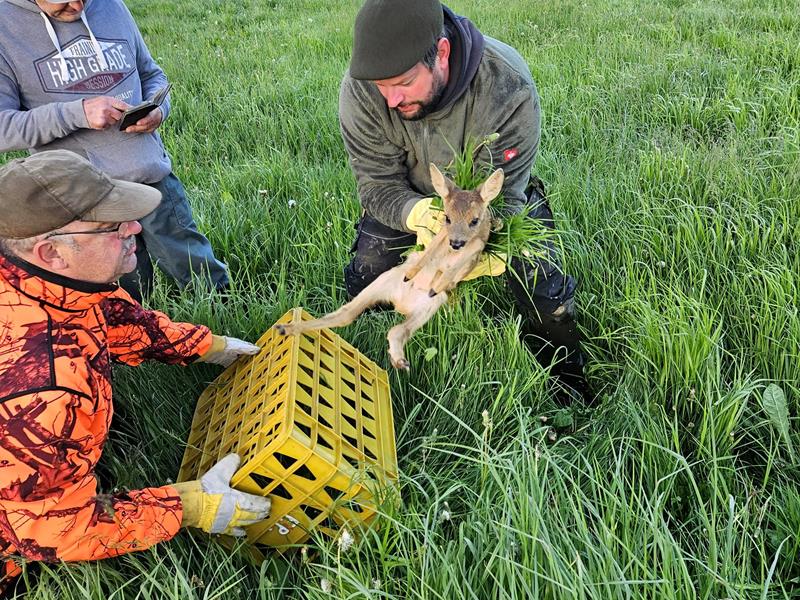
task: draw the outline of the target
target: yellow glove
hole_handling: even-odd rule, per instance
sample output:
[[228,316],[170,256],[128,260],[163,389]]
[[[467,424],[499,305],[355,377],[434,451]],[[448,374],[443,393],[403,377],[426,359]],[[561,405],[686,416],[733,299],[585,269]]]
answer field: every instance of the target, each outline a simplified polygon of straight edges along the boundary
[[[427,247],[443,225],[445,217],[443,209],[433,205],[434,198],[423,198],[413,206],[406,220],[406,224],[409,229],[417,234],[417,244],[422,246]],[[505,272],[507,258],[505,253],[490,254],[484,251],[479,262],[468,275],[461,280],[465,281],[484,276],[498,276]]]
[[441,206],[441,202],[438,202],[438,206],[433,205],[435,198],[422,198],[413,206],[406,219],[406,224],[409,230],[417,234],[417,244],[423,246],[427,247],[435,236],[440,230],[444,222],[444,212]]
[[483,252],[479,261],[469,274],[467,274],[461,281],[468,281],[483,276],[498,276],[505,272],[507,265],[507,257],[505,253],[493,253]]
[[236,338],[224,336],[212,335],[212,346],[201,356],[196,361],[217,364],[226,367],[233,363],[240,355],[252,355],[256,354],[261,350],[258,346]]
[[219,461],[199,480],[173,484],[181,499],[183,510],[182,527],[197,527],[208,533],[217,534],[223,533],[239,537],[246,535],[243,527],[262,521],[268,516],[271,506],[270,499],[241,492],[230,487],[230,480],[238,468],[241,458],[236,454],[229,454]]

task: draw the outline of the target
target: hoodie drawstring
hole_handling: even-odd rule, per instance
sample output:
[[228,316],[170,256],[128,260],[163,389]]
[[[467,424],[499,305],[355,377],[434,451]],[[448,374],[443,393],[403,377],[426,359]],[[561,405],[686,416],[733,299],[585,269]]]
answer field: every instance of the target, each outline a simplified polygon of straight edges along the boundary
[[[61,79],[65,82],[69,81],[69,74],[67,62],[64,56],[55,31],[49,18],[44,12],[39,12],[42,18],[49,36],[57,52],[60,61],[61,73]],[[89,34],[94,51],[102,71],[108,70],[109,66],[101,47],[90,27],[86,18],[85,11],[80,14],[81,19]]]
[[64,82],[69,81],[69,74],[66,60],[62,52],[57,36],[49,19],[44,12],[39,12],[45,24],[46,29],[52,42],[56,49],[60,60],[61,72],[61,77]]
[[109,69],[108,64],[101,47],[90,27],[86,18],[85,10],[81,12],[80,17],[88,32],[95,51],[96,56],[101,66],[101,70],[105,71]]

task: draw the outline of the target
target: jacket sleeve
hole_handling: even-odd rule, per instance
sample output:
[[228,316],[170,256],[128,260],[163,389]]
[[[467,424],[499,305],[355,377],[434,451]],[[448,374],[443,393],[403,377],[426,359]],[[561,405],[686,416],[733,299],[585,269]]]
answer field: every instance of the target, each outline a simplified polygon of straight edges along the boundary
[[405,221],[404,207],[424,197],[408,185],[408,172],[405,164],[406,150],[388,140],[385,134],[389,124],[382,122],[389,119],[386,106],[377,105],[367,92],[365,83],[357,82],[348,76],[344,78],[340,89],[339,108],[340,129],[353,172],[356,178],[360,203],[367,214],[388,226],[401,231],[409,231]]
[[[131,30],[135,31],[135,37],[134,42],[136,49],[136,57],[137,69],[141,83],[142,89],[142,96],[144,100],[148,100],[152,98],[159,89],[167,85],[168,81],[164,72],[153,58],[134,20],[127,7],[123,5],[123,9],[127,12],[130,23]],[[171,106],[168,95],[160,106],[162,112],[163,118],[162,122],[166,120],[169,114]]]
[[[540,113],[539,98],[534,89],[522,88],[513,98],[503,111],[496,111],[503,116],[490,133],[499,133],[498,139],[489,146],[490,156],[488,160],[494,168],[502,167],[504,171],[503,193],[507,212],[516,214],[525,204],[526,199],[525,190],[529,181],[532,168],[538,152],[540,137]],[[480,158],[486,158],[482,151]]]
[[174,536],[179,530],[182,518],[182,505],[177,491],[171,486],[148,488],[109,495],[98,494],[94,471],[104,443],[110,411],[104,409],[105,404],[77,390],[57,388],[27,394],[13,398],[14,412],[4,417],[7,433],[0,443],[0,452],[7,466],[3,473],[3,493],[0,499],[0,539],[16,553],[28,559],[52,562],[59,560],[71,561],[100,559],[144,549]]
[[69,135],[78,129],[88,127],[81,99],[65,102],[55,102],[28,110],[21,105],[21,97],[17,82],[12,70],[2,55],[0,55],[0,152],[4,152],[39,147]]
[[108,327],[108,349],[115,360],[134,366],[150,359],[170,364],[189,364],[204,354],[210,349],[212,342],[212,334],[208,327],[186,323],[173,322],[164,313],[145,309],[133,300],[123,291],[119,290],[115,295],[103,301],[102,307]]

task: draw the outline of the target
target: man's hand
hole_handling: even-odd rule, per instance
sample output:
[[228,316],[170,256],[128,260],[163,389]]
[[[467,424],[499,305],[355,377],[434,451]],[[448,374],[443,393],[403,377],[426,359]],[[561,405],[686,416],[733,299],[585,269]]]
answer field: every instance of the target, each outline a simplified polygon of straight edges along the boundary
[[198,362],[203,362],[217,364],[227,367],[235,361],[240,355],[255,355],[260,351],[260,347],[237,338],[223,336],[213,335],[212,345],[207,352],[198,358]]
[[119,123],[123,113],[131,106],[125,102],[109,96],[100,96],[98,97],[88,98],[83,100],[83,108],[88,124],[91,129],[100,130],[106,129]]
[[269,514],[272,502],[267,498],[238,491],[230,487],[230,480],[238,468],[241,460],[237,454],[229,454],[219,461],[199,480],[173,484],[181,499],[183,510],[182,527],[197,527],[208,533],[217,534],[223,533],[241,537],[245,535],[244,526],[251,525],[265,519]]
[[444,211],[433,206],[433,198],[422,198],[413,206],[406,219],[406,226],[417,235],[417,244],[427,247],[435,236],[440,230],[444,221]]
[[163,114],[160,107],[156,107],[156,108],[134,124],[128,127],[124,131],[127,133],[151,133],[159,127],[163,119]]

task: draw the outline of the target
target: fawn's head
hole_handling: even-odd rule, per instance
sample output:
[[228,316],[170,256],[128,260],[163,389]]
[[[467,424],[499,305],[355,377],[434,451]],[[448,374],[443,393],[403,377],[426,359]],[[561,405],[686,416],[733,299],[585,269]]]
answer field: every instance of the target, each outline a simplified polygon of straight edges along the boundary
[[498,169],[479,186],[475,190],[469,191],[458,188],[455,183],[443,175],[435,165],[431,163],[430,167],[431,179],[434,189],[441,197],[443,201],[445,220],[444,226],[448,234],[450,246],[455,250],[462,248],[469,240],[479,237],[485,241],[489,235],[491,223],[490,214],[488,208],[491,201],[500,193],[504,178],[503,169]]

